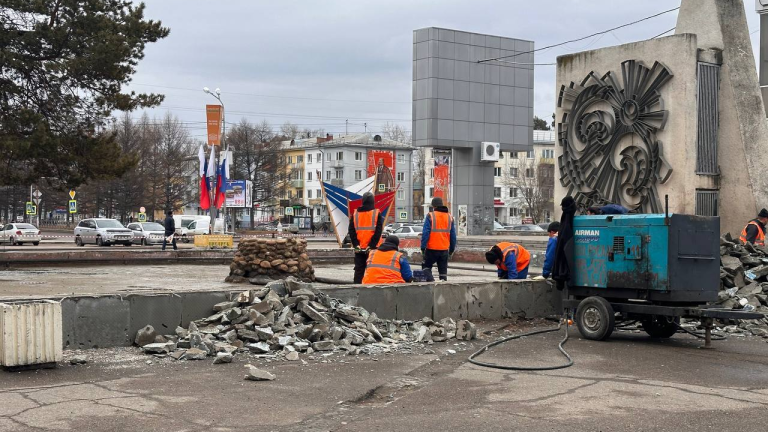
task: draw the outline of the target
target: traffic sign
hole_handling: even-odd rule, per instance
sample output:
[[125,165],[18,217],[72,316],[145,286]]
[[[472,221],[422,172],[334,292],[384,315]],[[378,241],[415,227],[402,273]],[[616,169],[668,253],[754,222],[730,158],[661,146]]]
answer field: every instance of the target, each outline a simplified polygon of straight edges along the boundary
[[35,205],[39,205],[41,200],[40,198],[34,198],[33,201],[35,204]]
[[69,193],[70,198],[73,200],[75,199],[76,194],[75,190],[70,190]]
[[379,184],[378,187],[378,191],[381,192],[385,192],[385,184]]
[[39,199],[42,195],[42,193],[37,189],[35,189],[35,190],[32,195],[33,195],[34,198],[38,198]]
[[[70,200],[69,203],[69,213],[77,213],[77,201],[75,200]],[[72,193],[71,195],[73,195]]]
[[[142,222],[146,222],[147,218],[146,213],[142,212],[138,214],[138,221],[144,223]],[[143,210],[143,207],[142,208]]]
[[141,207],[140,208],[140,213],[145,213],[146,211],[145,207],[143,206]]
[[292,207],[285,207],[285,211],[284,214],[288,216],[290,216],[294,215],[294,208]]
[[36,215],[37,213],[37,207],[31,202],[26,202],[26,214],[29,215]]

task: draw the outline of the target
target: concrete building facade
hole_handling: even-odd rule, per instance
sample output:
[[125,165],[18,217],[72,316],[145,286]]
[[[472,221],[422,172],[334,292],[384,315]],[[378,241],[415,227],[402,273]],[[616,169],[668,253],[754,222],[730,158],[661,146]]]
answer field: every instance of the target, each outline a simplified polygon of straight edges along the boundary
[[743,4],[741,0],[682,0],[675,35],[559,57],[557,66],[558,104],[556,115],[558,124],[556,203],[567,194],[573,195],[584,206],[601,201],[616,202],[644,213],[663,213],[665,196],[669,197],[670,212],[720,216],[722,232],[739,233],[747,221],[755,217],[759,209],[768,205],[768,179],[764,174],[768,135]]
[[[447,199],[451,204],[452,212],[457,213],[460,205],[467,214],[466,233],[471,234],[483,234],[493,229],[493,162],[481,161],[481,147],[483,142],[499,143],[502,151],[527,151],[531,144],[533,109],[533,42],[529,41],[439,28],[426,28],[413,31],[413,142],[415,146],[450,150],[450,185]],[[432,200],[426,185],[424,200]]]

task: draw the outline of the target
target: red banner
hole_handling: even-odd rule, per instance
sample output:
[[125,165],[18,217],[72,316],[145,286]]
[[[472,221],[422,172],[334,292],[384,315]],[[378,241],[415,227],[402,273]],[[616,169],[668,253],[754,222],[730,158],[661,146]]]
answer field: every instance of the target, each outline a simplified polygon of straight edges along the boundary
[[377,150],[369,150],[367,157],[368,159],[367,164],[368,168],[367,177],[375,176],[374,187],[373,193],[376,194],[393,191],[396,186],[395,177],[395,157],[393,151]]
[[436,155],[434,163],[434,192],[433,196],[442,198],[445,205],[450,208],[449,196],[450,180],[450,155]]

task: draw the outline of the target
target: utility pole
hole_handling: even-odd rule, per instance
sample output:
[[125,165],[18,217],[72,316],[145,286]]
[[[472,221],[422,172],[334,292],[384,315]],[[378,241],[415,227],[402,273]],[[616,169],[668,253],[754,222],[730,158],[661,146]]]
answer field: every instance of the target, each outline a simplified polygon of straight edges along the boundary
[[349,135],[348,134],[348,120],[349,119],[345,120],[345,136]]
[[[225,107],[220,97],[221,92],[219,88],[216,88],[213,93],[206,87],[202,90],[206,93],[211,95],[218,100],[221,105],[222,111],[222,125],[223,131],[221,137],[220,144],[221,148],[220,153],[224,153],[224,158],[228,154],[224,147],[225,143],[226,130],[225,113]],[[215,228],[217,216],[217,209],[213,202],[216,195],[217,191],[220,186],[215,177],[212,183],[216,185],[213,189],[213,196],[211,200],[211,206],[212,227],[212,231],[215,231]],[[226,195],[224,201],[222,208],[223,220],[223,230],[225,234],[227,230],[226,211]],[[214,166],[219,167],[216,163],[216,153],[214,150],[213,155],[213,160]],[[225,173],[226,171],[226,166],[223,167]]]

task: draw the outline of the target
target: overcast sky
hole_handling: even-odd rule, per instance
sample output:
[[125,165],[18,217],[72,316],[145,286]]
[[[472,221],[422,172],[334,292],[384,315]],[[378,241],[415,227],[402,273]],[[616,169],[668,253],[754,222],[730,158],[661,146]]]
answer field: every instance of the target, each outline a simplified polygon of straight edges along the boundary
[[[412,30],[434,26],[532,40],[537,48],[591,34],[679,6],[679,0],[429,0],[328,0],[282,1],[147,0],[146,18],[161,20],[171,31],[167,38],[146,48],[146,58],[139,64],[132,88],[138,91],[163,93],[167,96],[161,108],[149,112],[160,117],[170,110],[183,121],[195,138],[204,139],[204,104],[217,102],[201,90],[205,86],[221,89],[229,124],[245,117],[255,122],[266,119],[276,126],[288,121],[314,129],[322,128],[331,133],[344,133],[347,118],[350,132],[362,132],[366,122],[368,131],[379,132],[385,122],[398,123],[410,131],[412,74]],[[558,55],[647,39],[675,27],[677,11],[598,37],[535,53],[536,63],[552,63]],[[535,115],[550,120],[555,105],[555,66],[536,66],[535,71]],[[745,0],[750,33],[759,29],[759,20],[751,0]],[[759,33],[750,35],[755,49]]]

